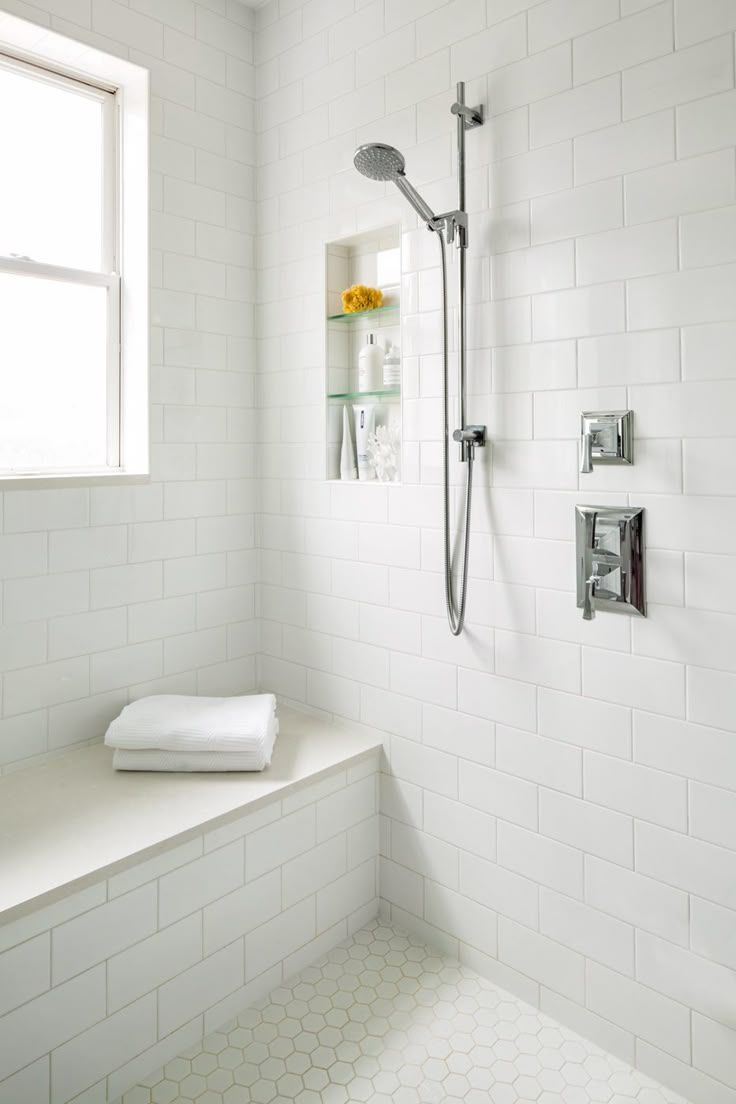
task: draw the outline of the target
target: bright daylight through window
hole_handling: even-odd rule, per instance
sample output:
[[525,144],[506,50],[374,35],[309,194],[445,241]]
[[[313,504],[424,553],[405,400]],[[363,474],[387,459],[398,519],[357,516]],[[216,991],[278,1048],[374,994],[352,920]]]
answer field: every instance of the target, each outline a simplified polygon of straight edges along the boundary
[[118,469],[120,461],[120,281],[116,261],[118,233],[114,94],[10,59],[0,59],[0,148],[4,149],[0,190],[0,470],[7,473]]

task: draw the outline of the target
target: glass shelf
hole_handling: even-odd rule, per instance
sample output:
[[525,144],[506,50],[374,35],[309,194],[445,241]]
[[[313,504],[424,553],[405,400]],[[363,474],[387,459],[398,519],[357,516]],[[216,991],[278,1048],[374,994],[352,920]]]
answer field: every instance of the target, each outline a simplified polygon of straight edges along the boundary
[[397,313],[400,309],[399,304],[389,304],[384,306],[367,310],[337,314],[327,318],[327,322],[351,322],[361,318],[365,318],[369,316],[383,315],[393,313]]
[[400,388],[388,389],[356,392],[336,393],[329,393],[327,397],[330,399],[361,399],[366,397],[387,396],[399,396],[401,393]]

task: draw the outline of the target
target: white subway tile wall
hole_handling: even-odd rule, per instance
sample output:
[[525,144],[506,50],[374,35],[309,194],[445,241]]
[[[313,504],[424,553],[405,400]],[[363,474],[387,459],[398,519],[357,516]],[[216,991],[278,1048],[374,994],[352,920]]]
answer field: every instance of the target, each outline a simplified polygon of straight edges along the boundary
[[[391,733],[383,791],[381,892],[394,918],[442,944],[457,939],[465,960],[702,1104],[736,1104],[735,993],[736,606],[733,600],[736,298],[734,4],[726,0],[270,0],[253,14],[235,0],[0,0],[1,7],[150,66],[153,80],[153,482],[133,488],[8,492],[3,496],[0,770],[95,737],[130,696],[164,690],[230,693],[259,685],[318,709],[359,719]],[[323,481],[322,402],[324,309],[321,271],[324,241],[401,221],[408,310],[404,323],[404,487],[329,487]],[[350,161],[356,143],[396,141],[433,205],[454,204],[451,103],[457,78],[486,110],[487,124],[468,135],[470,247],[470,409],[491,426],[492,443],[477,466],[468,634],[457,646],[444,636],[438,500],[440,428],[436,246],[395,191],[359,179]],[[647,507],[650,615],[646,624],[601,617],[584,631],[573,605],[573,504],[628,502]],[[593,398],[635,408],[636,466],[577,475],[576,416]],[[133,979],[180,960],[190,969],[190,916],[173,878],[165,894],[173,949],[154,948],[119,977],[109,1011],[139,1006],[122,1039],[156,1024]],[[338,879],[319,907],[328,924],[342,895],[360,891],[362,874],[348,875],[317,822],[315,863]],[[243,964],[227,943],[229,919],[214,898],[207,927],[214,987]],[[68,1039],[100,1020],[102,965],[58,984],[83,985]],[[284,938],[302,917],[303,871],[284,837]],[[184,1015],[193,991],[183,982],[158,1007],[178,1051],[194,1040]],[[29,1096],[46,1074],[31,1053],[11,1090]],[[59,1085],[76,1090],[74,1043],[60,1037]],[[214,893],[249,898],[219,870]],[[268,910],[269,872],[255,874]],[[47,980],[34,969],[25,1001]],[[73,939],[59,970],[75,970]],[[35,1027],[54,1018],[39,1007]]]
[[0,1101],[4,1104],[65,1104],[73,1100],[113,1101],[154,1070],[363,926],[378,913],[378,756],[336,772],[250,814],[235,819],[46,907],[0,927]]
[[139,695],[158,691],[237,693],[255,688],[257,562],[253,518],[256,496],[253,450],[256,361],[254,213],[256,172],[254,14],[241,3],[203,0],[42,0],[27,4],[2,0],[0,8],[148,67],[151,73],[151,319],[152,475],[150,485],[6,491],[2,497],[0,665],[3,687],[0,721],[0,772],[98,738],[122,706]]
[[[736,609],[729,584],[736,568],[736,219],[734,41],[736,6],[725,0],[272,0],[256,11],[255,58],[263,96],[258,114],[259,413],[261,686],[389,731],[383,802],[381,893],[393,918],[443,946],[458,940],[464,959],[703,1104],[736,1104],[733,1030],[736,1022]],[[324,367],[321,267],[324,241],[398,222],[402,223],[404,275],[404,486],[325,486],[318,424]],[[438,210],[454,205],[454,117],[455,80],[466,80],[468,101],[484,103],[487,123],[467,136],[470,211],[469,413],[490,426],[491,445],[477,466],[467,635],[453,642],[444,625],[441,542],[439,358],[436,245],[395,190],[358,178],[350,158],[359,141],[386,141],[402,147],[408,171]],[[580,501],[646,506],[650,608],[647,622],[602,615],[588,626],[574,607],[573,506]],[[578,411],[630,406],[635,410],[636,466],[577,475]],[[460,471],[453,469],[454,506],[461,506]]]

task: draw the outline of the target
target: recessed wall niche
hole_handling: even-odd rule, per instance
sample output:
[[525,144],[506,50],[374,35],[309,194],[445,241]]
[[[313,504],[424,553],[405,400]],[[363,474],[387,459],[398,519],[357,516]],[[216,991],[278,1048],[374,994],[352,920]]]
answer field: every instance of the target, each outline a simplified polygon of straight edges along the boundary
[[[390,226],[326,244],[326,389],[327,419],[326,475],[328,480],[341,480],[341,457],[346,408],[352,448],[356,449],[355,406],[371,407],[376,426],[390,428],[397,458],[396,470],[386,475],[387,481],[398,482],[401,478],[401,429],[402,413],[401,390],[401,314],[400,297],[401,275],[401,235],[399,226]],[[372,333],[385,354],[391,345],[399,352],[399,372],[391,380],[383,375],[368,389],[361,388],[359,377],[359,355]],[[382,305],[377,308],[346,313],[343,309],[342,292],[355,284],[380,289],[383,295]],[[358,482],[377,482],[374,474],[368,480],[361,478]]]

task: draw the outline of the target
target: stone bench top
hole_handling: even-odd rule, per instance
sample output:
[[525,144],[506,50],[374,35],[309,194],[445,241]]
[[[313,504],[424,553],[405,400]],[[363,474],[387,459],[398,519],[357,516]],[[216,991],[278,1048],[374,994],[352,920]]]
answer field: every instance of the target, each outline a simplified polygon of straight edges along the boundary
[[280,730],[270,768],[260,773],[182,774],[113,771],[111,750],[99,743],[0,778],[0,925],[47,904],[92,881],[150,857],[191,836],[246,814],[338,769],[349,767],[373,755],[382,745],[381,735],[362,726],[334,722],[279,706]]

